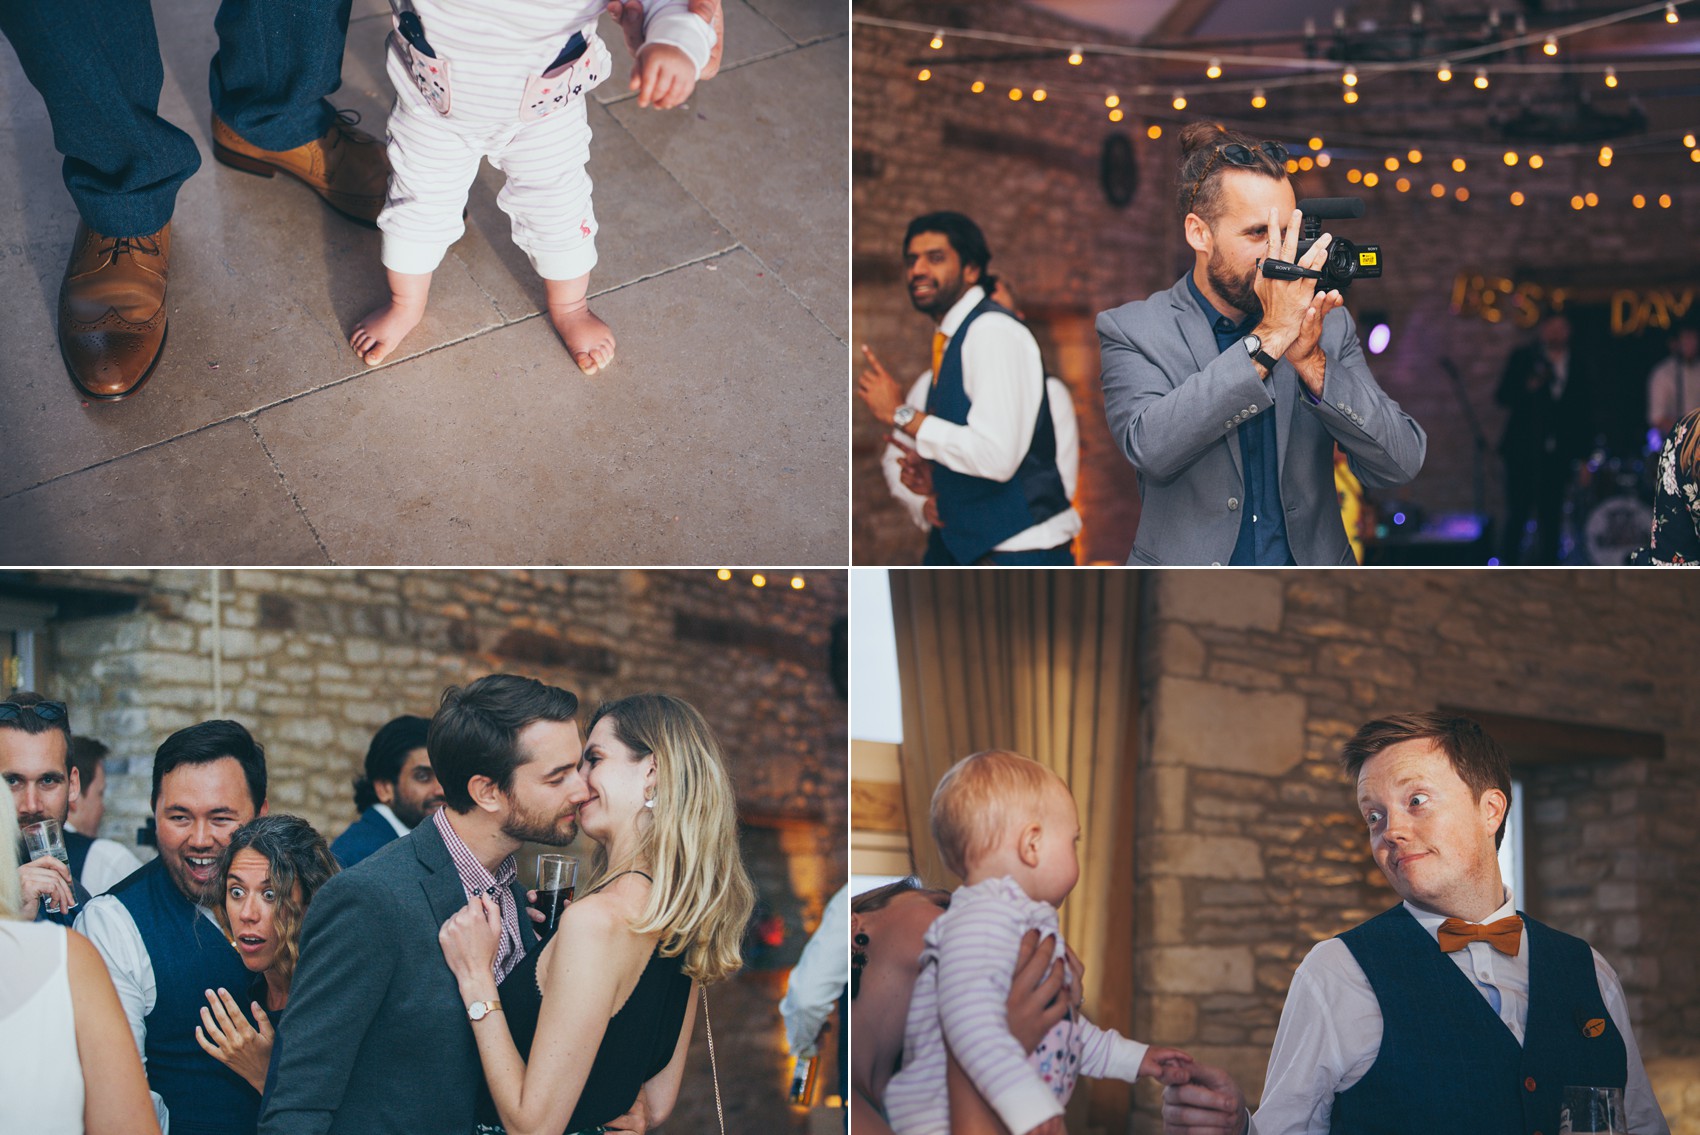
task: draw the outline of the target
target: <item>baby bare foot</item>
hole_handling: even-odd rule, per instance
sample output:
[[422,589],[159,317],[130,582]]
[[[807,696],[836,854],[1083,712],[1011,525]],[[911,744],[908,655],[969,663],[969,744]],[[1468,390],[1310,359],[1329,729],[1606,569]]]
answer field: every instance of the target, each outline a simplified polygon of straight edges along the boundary
[[368,366],[375,366],[383,362],[404,337],[421,321],[425,310],[423,305],[405,304],[392,300],[370,313],[357,323],[350,336],[350,344]]
[[575,303],[549,304],[549,312],[552,323],[581,371],[588,377],[611,365],[614,356],[616,343],[611,329],[588,308],[588,303],[581,299]]

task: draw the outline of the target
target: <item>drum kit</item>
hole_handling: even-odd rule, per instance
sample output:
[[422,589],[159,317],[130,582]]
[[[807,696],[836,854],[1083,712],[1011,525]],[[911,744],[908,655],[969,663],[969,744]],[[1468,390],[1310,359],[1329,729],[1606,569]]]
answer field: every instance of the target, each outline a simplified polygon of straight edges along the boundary
[[1572,564],[1618,566],[1626,564],[1632,553],[1648,544],[1654,517],[1653,503],[1657,484],[1658,452],[1616,455],[1600,447],[1576,466],[1567,495],[1565,509],[1565,533],[1561,554],[1562,561]]

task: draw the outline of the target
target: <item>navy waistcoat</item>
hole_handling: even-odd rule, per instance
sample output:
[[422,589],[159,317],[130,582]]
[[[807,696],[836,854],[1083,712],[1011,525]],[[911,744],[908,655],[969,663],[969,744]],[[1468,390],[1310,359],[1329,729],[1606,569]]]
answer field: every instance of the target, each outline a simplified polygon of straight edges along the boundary
[[[937,533],[957,562],[972,565],[1009,538],[1070,508],[1056,461],[1056,438],[1042,372],[1039,379],[1042,398],[1030,448],[1009,481],[999,482],[960,473],[934,462],[933,480],[941,526]],[[972,322],[989,311],[1008,313],[988,297],[968,313],[947,345],[927,400],[926,413],[965,426],[971,404],[963,383],[962,347]]]
[[1528,1015],[1521,1047],[1476,987],[1402,904],[1340,936],[1369,979],[1383,1015],[1383,1036],[1377,1059],[1361,1081],[1335,1096],[1330,1132],[1427,1135],[1442,1131],[1535,1135],[1557,1135],[1562,1090],[1566,1085],[1624,1087],[1628,1075],[1625,1043],[1604,1005],[1588,944],[1524,916],[1530,971]]
[[171,1135],[253,1135],[257,1127],[260,1096],[246,1081],[199,1048],[194,1034],[207,989],[226,988],[236,997],[249,988],[253,977],[219,929],[179,892],[162,860],[157,858],[129,876],[111,891],[136,922],[155,974],[156,1004],[146,1017],[145,1059],[149,1087],[161,1096],[169,1111]]

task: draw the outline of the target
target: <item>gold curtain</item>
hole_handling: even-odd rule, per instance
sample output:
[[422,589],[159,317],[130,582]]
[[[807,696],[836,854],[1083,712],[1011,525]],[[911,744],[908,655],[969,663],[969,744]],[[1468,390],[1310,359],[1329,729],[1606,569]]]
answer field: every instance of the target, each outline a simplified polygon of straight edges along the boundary
[[917,872],[933,886],[959,882],[944,868],[931,839],[927,814],[933,788],[950,765],[974,751],[1009,748],[1048,766],[1068,783],[1079,806],[1083,831],[1080,881],[1060,912],[1064,936],[1086,964],[1086,1005],[1091,1012],[1105,992],[1116,1008],[1098,1023],[1127,1030],[1122,993],[1131,993],[1132,846],[1132,727],[1136,711],[1135,645],[1140,573],[1135,571],[892,570],[890,573],[902,705],[904,793]]

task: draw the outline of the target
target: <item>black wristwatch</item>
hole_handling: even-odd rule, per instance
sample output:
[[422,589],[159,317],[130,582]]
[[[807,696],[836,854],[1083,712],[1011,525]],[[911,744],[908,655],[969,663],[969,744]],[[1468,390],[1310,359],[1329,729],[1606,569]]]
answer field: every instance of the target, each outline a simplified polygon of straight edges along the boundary
[[1278,360],[1262,350],[1262,340],[1255,334],[1248,334],[1242,341],[1248,356],[1272,374],[1277,364]]

